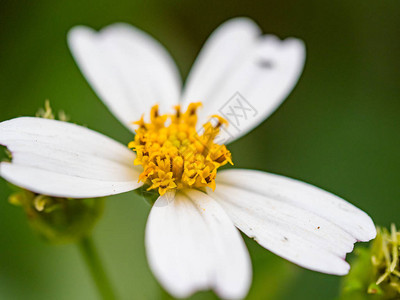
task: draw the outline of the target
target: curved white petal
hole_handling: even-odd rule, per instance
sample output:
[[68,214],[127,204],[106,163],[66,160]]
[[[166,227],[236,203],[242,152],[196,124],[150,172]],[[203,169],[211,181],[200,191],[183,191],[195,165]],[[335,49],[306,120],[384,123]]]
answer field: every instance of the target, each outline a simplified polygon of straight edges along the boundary
[[343,275],[348,272],[349,266],[345,260],[346,254],[353,250],[353,244],[357,241],[368,241],[374,238],[376,234],[375,227],[370,217],[362,211],[339,197],[308,184],[292,179],[277,175],[251,170],[227,170],[219,173],[217,177],[217,186],[215,192],[210,191],[209,195],[218,201],[231,218],[237,227],[250,237],[254,238],[258,243],[276,254],[305,268],[330,274]]
[[0,175],[14,184],[35,192],[52,196],[79,198],[96,197],[122,193],[139,187],[138,178],[140,171],[133,164],[136,155],[126,147],[115,141],[101,134],[81,126],[65,122],[31,117],[22,117],[0,123],[0,144],[5,146],[12,152],[12,163],[1,163]]
[[185,104],[192,102],[201,101],[208,104],[214,92],[219,89],[221,82],[224,81],[227,75],[239,62],[245,54],[249,52],[253,47],[261,33],[260,29],[252,20],[245,18],[237,18],[228,21],[217,28],[213,34],[208,39],[193,65],[186,81],[181,101]]
[[88,27],[80,26],[73,28],[68,35],[68,40],[71,51],[79,67],[98,95],[115,115],[124,125],[133,130],[132,122],[139,120],[142,114],[149,114],[151,106],[158,103],[161,110],[170,109],[179,101],[181,82],[179,73],[172,59],[163,46],[147,34],[136,28],[127,24],[118,23],[107,27],[97,32]]
[[290,38],[283,41],[271,35],[262,36],[257,25],[249,19],[239,18],[228,21],[220,26],[211,36],[204,46],[189,75],[182,100],[186,105],[190,102],[202,101],[204,105],[203,109],[199,111],[199,124],[204,123],[212,114],[218,114],[226,118],[230,124],[227,132],[222,132],[222,138],[226,144],[245,134],[266,119],[284,100],[292,90],[301,74],[305,59],[305,46],[301,40]]
[[196,291],[212,288],[220,297],[231,299],[243,298],[247,294],[251,281],[251,264],[247,250],[240,235],[222,208],[211,198],[207,194],[194,190],[186,190],[176,194],[168,193],[158,199],[152,209],[148,219],[146,230],[146,247],[149,263],[155,275],[164,287],[173,295],[177,297],[187,297]]

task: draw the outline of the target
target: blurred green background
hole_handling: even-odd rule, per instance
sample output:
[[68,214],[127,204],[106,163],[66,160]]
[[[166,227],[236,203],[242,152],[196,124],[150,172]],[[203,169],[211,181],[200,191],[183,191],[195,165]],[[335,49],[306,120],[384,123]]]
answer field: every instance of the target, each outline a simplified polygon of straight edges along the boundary
[[[255,19],[264,31],[281,37],[296,36],[306,41],[308,54],[304,73],[294,91],[276,113],[250,134],[230,146],[237,167],[260,169],[300,179],[336,193],[368,212],[378,224],[387,226],[392,221],[399,225],[400,177],[400,86],[400,2],[396,0],[278,1],[199,1],[126,0],[120,1],[98,0],[63,1],[45,0],[0,0],[0,121],[22,115],[32,115],[50,98],[53,108],[65,110],[74,121],[106,134],[124,143],[133,137],[107,110],[88,85],[76,66],[67,48],[65,35],[73,25],[84,24],[98,29],[116,21],[129,22],[152,34],[169,49],[185,77],[202,44],[213,29],[228,18],[245,15]],[[10,192],[5,182],[0,180],[0,299],[97,299],[96,291],[75,245],[50,246],[38,239],[31,231],[22,210],[9,204],[7,198]],[[104,216],[95,230],[94,237],[120,295],[124,299],[155,299],[165,297],[148,268],[144,250],[144,228],[150,206],[132,192],[109,198]],[[246,238],[254,268],[254,280],[248,299],[335,299],[341,278],[304,270],[277,257]],[[210,291],[194,295],[193,299],[215,299]]]

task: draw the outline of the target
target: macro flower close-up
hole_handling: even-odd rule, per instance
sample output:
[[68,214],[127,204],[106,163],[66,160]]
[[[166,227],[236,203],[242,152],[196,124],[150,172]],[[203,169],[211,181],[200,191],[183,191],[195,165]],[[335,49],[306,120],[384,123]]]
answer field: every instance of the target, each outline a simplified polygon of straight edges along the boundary
[[0,175],[8,182],[37,194],[74,199],[104,197],[139,189],[145,194],[157,196],[146,222],[145,244],[148,263],[154,275],[168,293],[179,298],[188,297],[198,291],[211,289],[221,298],[233,299],[246,297],[252,282],[252,262],[240,231],[271,252],[301,267],[326,274],[346,275],[351,267],[346,261],[346,254],[352,252],[355,242],[367,242],[375,237],[376,231],[373,221],[366,213],[336,195],[301,181],[262,171],[235,167],[235,155],[229,151],[229,144],[249,133],[271,115],[286,98],[297,83],[305,64],[306,48],[303,42],[296,38],[280,39],[272,35],[263,35],[258,25],[249,18],[233,18],[220,25],[207,40],[194,63],[184,84],[174,60],[163,46],[144,31],[124,23],[110,25],[98,31],[82,26],[73,27],[68,34],[68,44],[78,66],[97,95],[120,122],[131,131],[131,142],[125,145],[86,127],[62,121],[31,117],[19,117],[0,123],[0,143],[10,151],[12,160],[0,164]]

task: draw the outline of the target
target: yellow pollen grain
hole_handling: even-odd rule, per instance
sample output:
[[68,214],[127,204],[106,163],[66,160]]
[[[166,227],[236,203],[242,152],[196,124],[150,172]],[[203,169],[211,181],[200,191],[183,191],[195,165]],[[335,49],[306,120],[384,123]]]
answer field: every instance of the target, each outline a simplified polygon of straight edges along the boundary
[[129,143],[128,147],[135,151],[137,156],[133,164],[143,166],[143,170],[138,179],[149,186],[148,190],[157,190],[161,196],[169,190],[187,188],[202,188],[209,187],[215,190],[215,179],[218,168],[228,163],[233,165],[231,155],[226,146],[214,143],[215,138],[219,134],[221,126],[227,124],[226,120],[219,116],[211,116],[219,121],[215,127],[210,121],[203,125],[203,133],[199,135],[196,130],[197,118],[197,109],[201,106],[201,102],[189,104],[186,112],[182,113],[179,105],[174,107],[176,112],[172,114],[159,115],[158,105],[153,106],[150,113],[150,123],[145,123],[143,115],[140,120],[133,123],[138,126],[134,141]]

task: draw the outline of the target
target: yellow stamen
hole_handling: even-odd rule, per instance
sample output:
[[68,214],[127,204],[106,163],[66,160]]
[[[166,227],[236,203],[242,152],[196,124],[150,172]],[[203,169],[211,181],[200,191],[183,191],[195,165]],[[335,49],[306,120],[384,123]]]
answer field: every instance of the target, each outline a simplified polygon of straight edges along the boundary
[[[219,121],[215,127],[210,121],[203,125],[204,131],[201,135],[196,131],[197,117],[197,109],[201,106],[200,102],[190,104],[183,114],[179,105],[175,107],[175,114],[159,115],[158,104],[152,107],[150,115],[150,123],[146,123],[143,117],[133,124],[138,125],[134,141],[130,142],[128,146],[138,154],[133,164],[143,166],[143,171],[138,180],[150,185],[147,190],[158,189],[158,193],[162,195],[169,190],[179,188],[202,188],[209,187],[215,190],[215,179],[218,168],[228,163],[233,165],[231,155],[226,146],[214,143],[215,138],[219,134],[221,126],[227,124],[226,120],[219,116],[211,116]],[[167,122],[168,118],[172,122]]]

